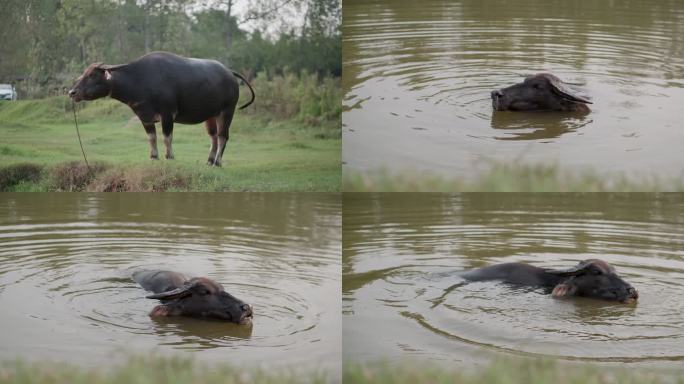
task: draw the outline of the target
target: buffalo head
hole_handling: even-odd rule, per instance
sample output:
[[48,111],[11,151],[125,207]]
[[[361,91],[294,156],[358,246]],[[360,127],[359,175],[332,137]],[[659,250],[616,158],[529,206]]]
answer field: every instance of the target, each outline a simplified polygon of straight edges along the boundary
[[76,80],[75,84],[68,94],[74,101],[78,102],[82,100],[93,100],[111,95],[111,72],[122,65],[105,65],[101,63],[94,63],[87,67],[83,74]]
[[491,96],[493,109],[497,111],[559,111],[582,112],[589,112],[589,108],[585,105],[592,102],[578,95],[557,77],[554,75],[546,73],[540,73],[526,78],[523,82],[505,88],[492,91]]
[[622,279],[615,273],[615,269],[604,261],[596,259],[592,259],[582,261],[574,267],[564,270],[556,270],[548,269],[544,272],[564,278],[553,288],[552,295],[557,297],[580,296],[629,303],[635,302],[638,297],[637,291],[629,284]]
[[226,292],[220,284],[208,278],[200,277],[187,280],[183,285],[177,288],[147,296],[147,298],[161,300],[162,304],[154,308],[150,314],[152,316],[174,316],[178,315],[194,317],[209,318],[233,322],[239,324],[251,324],[253,314],[252,307]]

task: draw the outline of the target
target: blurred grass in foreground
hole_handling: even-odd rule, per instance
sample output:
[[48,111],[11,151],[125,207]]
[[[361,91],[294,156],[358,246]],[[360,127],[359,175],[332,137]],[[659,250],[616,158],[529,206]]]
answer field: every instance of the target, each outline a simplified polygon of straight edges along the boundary
[[361,173],[355,171],[343,170],[342,190],[346,192],[364,192],[369,191],[388,192],[553,192],[684,192],[684,177],[680,179],[665,179],[654,176],[637,178],[620,175],[603,175],[593,171],[575,172],[564,170],[559,165],[536,165],[513,163],[509,164],[493,164],[485,171],[471,180],[444,177],[440,175],[423,172],[393,172],[383,169]]
[[[684,371],[661,370],[646,368],[631,368],[626,364],[609,367],[587,363],[560,363],[550,359],[502,359],[486,365],[461,369],[456,365],[452,368],[430,363],[419,363],[415,361],[404,361],[399,364],[387,363],[353,363],[343,364],[342,383],[363,384],[367,383],[428,384],[448,383],[457,384],[662,384],[669,383],[684,384]],[[99,368],[86,368],[65,364],[35,362],[29,363],[20,361],[0,363],[0,383],[104,384],[113,383],[140,384],[173,383],[209,383],[213,384],[230,383],[337,383],[339,379],[320,371],[296,371],[292,369],[268,369],[236,367],[227,364],[205,365],[186,358],[153,356],[131,358],[125,363],[111,367]]]
[[428,363],[419,365],[415,362],[403,362],[399,364],[380,363],[374,364],[346,364],[343,373],[343,383],[366,384],[364,383],[429,384],[447,383],[454,384],[487,384],[491,383],[502,384],[637,384],[684,383],[684,373],[676,374],[645,369],[633,369],[626,366],[608,368],[591,364],[579,365],[561,364],[547,359],[531,360],[513,360],[509,359],[495,362],[480,368],[469,368],[465,370],[451,369]]
[[200,383],[223,384],[272,383],[276,384],[303,383],[324,383],[331,382],[330,378],[320,372],[299,373],[285,369],[266,370],[255,368],[240,368],[228,365],[203,365],[189,359],[161,357],[136,357],[119,366],[103,368],[84,368],[70,365],[50,363],[0,362],[0,384],[9,383],[19,384],[30,383],[75,384],[146,384],[167,383],[171,384]]

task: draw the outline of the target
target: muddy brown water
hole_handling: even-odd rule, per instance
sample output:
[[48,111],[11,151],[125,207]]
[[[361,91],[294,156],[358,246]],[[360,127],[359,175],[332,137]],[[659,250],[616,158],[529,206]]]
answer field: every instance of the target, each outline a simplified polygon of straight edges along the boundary
[[[400,360],[406,357],[451,363],[476,363],[504,356],[553,356],[569,361],[620,363],[675,367],[684,363],[684,199],[681,195],[605,194],[558,195],[554,194],[344,194],[343,263],[343,356],[351,361]],[[612,264],[623,278],[638,289],[640,297],[636,306],[581,298],[556,300],[540,289],[516,287],[493,281],[465,283],[458,273],[473,268],[504,262],[523,262],[543,267],[563,268],[589,258],[600,258]]]
[[[514,1],[480,0],[351,0],[344,3],[343,44],[343,126],[343,159],[345,170],[364,171],[380,168],[392,170],[427,170],[461,178],[471,178],[484,171],[491,162],[554,163],[573,171],[587,170],[668,177],[681,176],[684,159],[681,108],[684,97],[684,2],[635,0],[585,2],[577,0],[518,0]],[[520,82],[524,76],[543,71],[551,72],[568,82],[577,83],[594,101],[591,114],[492,112],[490,91]]]
[[[106,366],[131,354],[145,354],[153,351],[192,357],[203,363],[226,362],[241,366],[281,367],[324,370],[338,376],[340,369],[340,257],[341,235],[340,196],[336,194],[293,194],[231,193],[209,194],[0,194],[0,360],[12,360],[16,358],[59,361]],[[176,317],[152,319],[147,314],[159,301],[145,299],[146,292],[130,279],[131,272],[143,268],[182,271],[191,276],[207,276],[223,284],[227,292],[253,305],[255,313],[252,327],[219,322]]]

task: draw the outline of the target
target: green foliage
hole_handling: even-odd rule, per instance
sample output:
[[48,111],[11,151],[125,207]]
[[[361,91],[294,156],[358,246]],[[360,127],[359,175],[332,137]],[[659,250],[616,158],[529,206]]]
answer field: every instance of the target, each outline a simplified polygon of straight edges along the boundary
[[212,3],[216,8],[201,6],[206,1],[194,0],[103,0],[93,1],[71,0],[8,0],[3,2],[3,10],[0,14],[0,30],[3,36],[13,36],[0,46],[0,82],[15,82],[21,99],[63,94],[89,63],[102,62],[113,64],[128,62],[148,52],[159,50],[171,51],[182,55],[217,59],[233,69],[249,76],[259,73],[315,73],[321,76],[341,76],[340,0],[322,0],[262,1],[268,10],[251,16],[271,22],[278,17],[282,7],[293,6],[307,9],[304,25],[287,28],[277,34],[270,33],[266,36],[260,29],[248,33],[243,27],[244,17],[233,14],[219,2]]
[[[321,76],[332,75],[336,77],[341,76],[341,40],[338,35],[332,36],[299,36],[292,34],[281,34],[277,40],[271,41],[262,37],[260,33],[254,32],[250,38],[234,42],[233,48],[229,54],[226,61],[230,67],[244,73],[252,73],[266,72],[282,74],[283,72],[298,73],[302,72],[315,73]],[[214,43],[206,53],[197,51],[196,56],[205,57],[210,57],[216,48]]]
[[320,80],[315,74],[309,74],[305,72],[298,76],[289,72],[282,74],[261,74],[255,80],[253,85],[257,93],[257,102],[244,111],[255,116],[270,116],[275,119],[295,119],[308,125],[319,125],[324,121],[332,121],[339,123],[341,116],[341,91],[338,79],[326,77]]

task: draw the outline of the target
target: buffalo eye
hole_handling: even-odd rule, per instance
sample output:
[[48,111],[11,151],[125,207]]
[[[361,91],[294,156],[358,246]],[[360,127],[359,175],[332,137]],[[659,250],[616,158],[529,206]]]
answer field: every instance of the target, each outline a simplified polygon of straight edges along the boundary
[[592,269],[592,274],[595,275],[600,275],[603,273],[598,269],[594,269],[593,271]]

